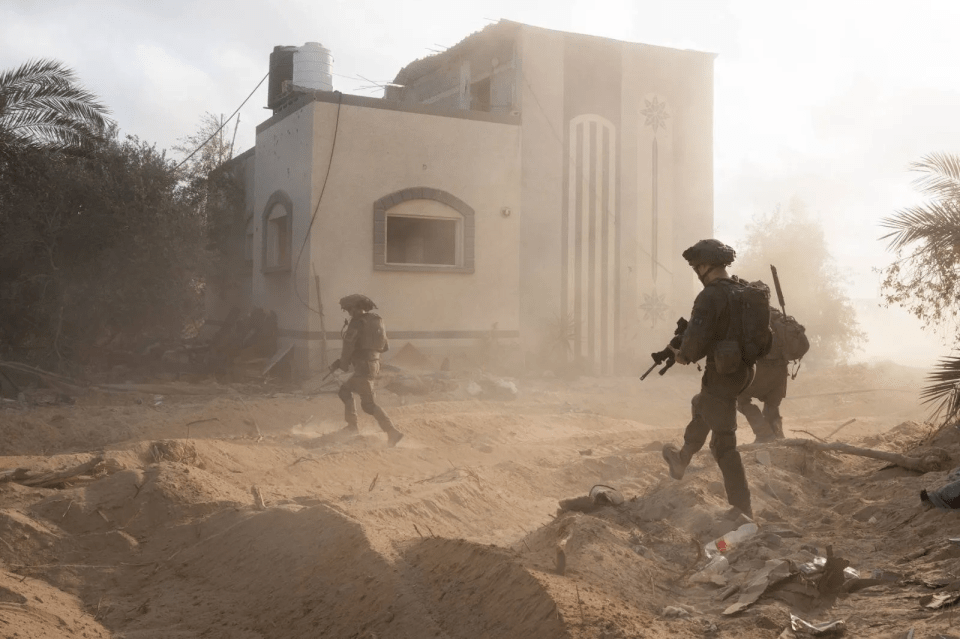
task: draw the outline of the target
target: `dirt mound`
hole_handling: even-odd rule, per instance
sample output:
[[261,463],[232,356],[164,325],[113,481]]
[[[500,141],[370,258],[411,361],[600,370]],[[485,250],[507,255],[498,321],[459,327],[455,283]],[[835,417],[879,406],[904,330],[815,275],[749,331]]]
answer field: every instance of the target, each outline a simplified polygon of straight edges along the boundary
[[[699,381],[682,370],[654,379],[519,380],[513,402],[455,399],[447,392],[405,397],[383,390],[380,400],[407,435],[394,449],[367,415],[361,417],[360,436],[337,437],[343,409],[335,394],[273,391],[240,399],[223,386],[213,395],[164,394],[100,396],[69,405],[0,408],[0,434],[9,434],[0,471],[0,605],[15,617],[20,636],[243,637],[565,637],[588,639],[652,636],[757,638],[779,636],[795,613],[811,621],[843,620],[850,636],[901,636],[913,626],[920,637],[950,631],[951,588],[960,563],[960,514],[921,506],[918,491],[945,483],[950,469],[923,475],[873,459],[772,444],[742,449],[759,531],[727,551],[725,569],[704,579],[708,543],[743,524],[730,516],[719,471],[708,450],[696,455],[682,482],[669,479],[659,451],[665,441],[678,441]],[[782,409],[790,434],[909,454],[940,450],[960,461],[960,430],[930,428],[914,393],[922,375],[886,365],[802,372]],[[110,461],[105,472],[72,476],[46,489],[18,484],[15,467],[38,473],[74,468],[101,457]],[[584,496],[598,483],[616,487],[626,501],[585,512],[558,511],[559,501]],[[858,577],[834,570],[845,561]]]

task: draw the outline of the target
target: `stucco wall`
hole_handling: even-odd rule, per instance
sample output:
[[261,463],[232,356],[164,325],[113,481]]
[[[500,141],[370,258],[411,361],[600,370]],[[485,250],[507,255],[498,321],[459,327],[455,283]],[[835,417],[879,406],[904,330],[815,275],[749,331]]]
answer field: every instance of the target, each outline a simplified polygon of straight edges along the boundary
[[[565,314],[580,333],[573,350],[589,361],[594,372],[630,372],[670,335],[677,316],[687,314],[698,289],[679,253],[696,240],[713,234],[713,55],[623,42],[523,26],[518,84],[522,97],[523,172],[522,197],[525,214],[522,229],[521,306],[524,347],[533,353],[543,349],[544,326]],[[651,112],[660,109],[661,116],[653,126]],[[608,233],[617,234],[613,243],[605,239]]]
[[[309,223],[316,197],[313,162],[315,153],[329,152],[331,139],[314,140],[313,132],[314,120],[309,109],[299,109],[269,127],[258,131],[256,146],[256,171],[254,205],[254,258],[252,280],[252,304],[277,312],[281,348],[292,343],[296,345],[294,366],[296,370],[305,371],[309,363],[302,338],[310,329],[307,302],[311,299],[312,279],[310,267],[311,261],[311,246],[305,245],[299,261],[297,260]],[[263,273],[264,213],[271,196],[279,192],[285,193],[292,205],[292,257],[290,270]],[[313,149],[315,143],[319,148]]]
[[[315,101],[262,131],[258,137],[257,201],[261,210],[272,191],[284,188],[294,203],[293,254],[296,259],[322,189],[323,195],[307,244],[296,270],[300,295],[314,310],[318,307],[312,269],[317,271],[324,308],[328,353],[339,350],[339,330],[344,317],[337,300],[356,291],[373,298],[384,318],[395,350],[407,341],[441,355],[444,348],[476,339],[496,323],[503,336],[515,335],[519,329],[519,226],[523,217],[519,191],[520,157],[519,129],[516,125]],[[380,271],[373,269],[374,203],[382,197],[416,186],[450,193],[474,210],[474,268],[473,273]],[[255,295],[267,308],[277,308],[281,333],[296,342],[307,359],[298,360],[298,369],[320,367],[320,317],[304,307],[292,290],[292,274],[261,274],[255,269]],[[261,163],[260,146],[267,156]]]

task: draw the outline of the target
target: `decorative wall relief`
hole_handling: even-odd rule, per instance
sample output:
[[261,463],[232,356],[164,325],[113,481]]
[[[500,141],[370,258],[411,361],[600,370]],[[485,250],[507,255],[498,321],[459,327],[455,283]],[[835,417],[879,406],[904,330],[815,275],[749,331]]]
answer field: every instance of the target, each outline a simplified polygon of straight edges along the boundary
[[666,313],[670,308],[666,301],[666,294],[659,294],[655,286],[650,294],[643,293],[643,302],[640,304],[640,308],[643,312],[643,320],[650,320],[650,328],[655,328],[658,321],[664,321]]
[[666,129],[666,122],[670,115],[665,101],[661,101],[655,94],[651,99],[644,99],[645,107],[641,109],[641,113],[645,118],[645,126],[652,128],[653,138],[650,145],[651,153],[650,193],[651,197],[650,255],[651,259],[651,270],[653,282],[657,282],[658,274],[660,230],[660,202],[659,193],[660,171],[659,144],[657,134],[659,129]]
[[575,333],[573,347],[575,357],[588,359],[602,373],[610,373],[614,361],[616,313],[616,261],[619,222],[616,215],[617,135],[615,125],[597,114],[584,114],[570,120],[568,135],[568,196],[562,231],[563,298],[562,309],[572,321]]

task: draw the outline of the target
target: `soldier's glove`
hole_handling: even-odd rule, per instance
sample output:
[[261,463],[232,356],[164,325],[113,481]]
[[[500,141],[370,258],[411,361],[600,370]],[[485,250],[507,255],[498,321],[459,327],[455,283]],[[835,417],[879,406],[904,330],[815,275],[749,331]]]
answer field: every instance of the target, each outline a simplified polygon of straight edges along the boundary
[[651,353],[651,356],[656,365],[660,365],[674,357],[674,353],[672,349],[668,345],[668,347],[658,352]]

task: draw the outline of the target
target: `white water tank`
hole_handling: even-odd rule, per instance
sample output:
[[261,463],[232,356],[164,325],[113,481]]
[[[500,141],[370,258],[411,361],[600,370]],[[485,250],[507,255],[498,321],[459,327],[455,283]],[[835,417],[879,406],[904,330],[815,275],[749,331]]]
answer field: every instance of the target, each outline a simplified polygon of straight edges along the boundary
[[296,50],[293,56],[293,82],[295,86],[317,90],[332,91],[332,56],[330,51],[318,42],[307,42]]

